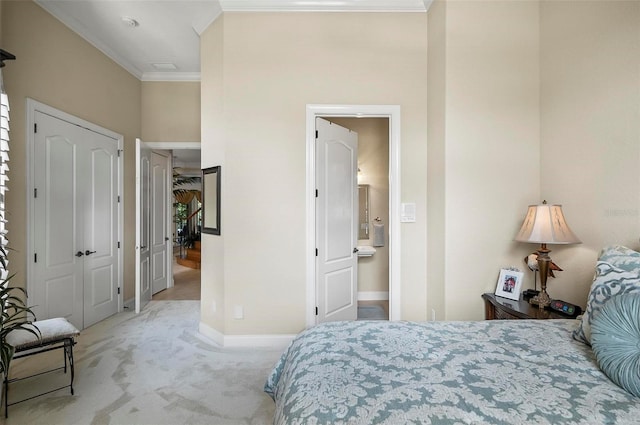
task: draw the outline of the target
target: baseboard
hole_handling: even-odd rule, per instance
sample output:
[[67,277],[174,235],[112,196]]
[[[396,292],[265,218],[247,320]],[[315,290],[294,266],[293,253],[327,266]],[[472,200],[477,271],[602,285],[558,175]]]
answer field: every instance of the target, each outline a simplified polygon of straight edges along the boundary
[[131,298],[131,299],[124,301],[124,306],[123,304],[124,309],[131,311],[134,311],[135,309],[135,298]]
[[220,346],[224,346],[224,335],[215,329],[201,322],[199,324],[199,333],[204,336],[210,340],[214,343]]
[[219,346],[227,348],[265,348],[282,349],[286,348],[296,335],[292,334],[278,334],[256,335],[225,335],[200,321],[199,328],[200,334]]
[[376,292],[373,291],[369,292],[359,292],[357,293],[358,301],[372,301],[389,300],[389,292],[387,291],[378,291]]

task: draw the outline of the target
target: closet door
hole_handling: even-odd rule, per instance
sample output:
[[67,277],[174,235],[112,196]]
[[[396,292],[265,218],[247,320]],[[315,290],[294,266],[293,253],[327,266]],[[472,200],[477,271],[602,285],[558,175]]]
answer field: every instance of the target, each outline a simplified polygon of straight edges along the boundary
[[118,305],[117,286],[118,266],[117,243],[118,220],[117,207],[117,143],[112,139],[43,113],[36,110],[35,117],[37,128],[34,140],[34,193],[32,235],[34,254],[33,280],[30,305],[35,305],[34,311],[38,320],[56,317],[65,317],[78,328],[82,329],[117,312]]
[[39,128],[35,135],[34,180],[34,225],[33,229],[34,243],[34,293],[29,294],[33,299],[34,311],[39,320],[55,317],[65,317],[79,329],[83,329],[83,306],[84,244],[82,226],[83,207],[82,180],[78,175],[83,173],[78,151],[81,147],[82,133],[80,128],[40,112],[36,112],[36,122]]
[[118,233],[117,164],[117,146],[109,137],[84,129],[85,147],[82,151],[86,162],[84,172],[84,230],[84,327],[87,327],[117,312],[118,300],[117,288],[118,256],[117,237]]

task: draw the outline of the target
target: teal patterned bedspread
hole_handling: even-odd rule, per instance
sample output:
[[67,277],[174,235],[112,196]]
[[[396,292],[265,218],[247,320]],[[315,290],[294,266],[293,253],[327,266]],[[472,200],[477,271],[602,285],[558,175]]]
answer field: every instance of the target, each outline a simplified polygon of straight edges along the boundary
[[366,321],[326,323],[307,330],[298,335],[284,353],[267,380],[265,390],[276,402],[275,424],[333,425],[350,424],[640,424],[640,400],[614,384],[599,370],[590,347],[574,340],[571,334],[578,324],[577,320],[497,320],[473,322],[394,322]]

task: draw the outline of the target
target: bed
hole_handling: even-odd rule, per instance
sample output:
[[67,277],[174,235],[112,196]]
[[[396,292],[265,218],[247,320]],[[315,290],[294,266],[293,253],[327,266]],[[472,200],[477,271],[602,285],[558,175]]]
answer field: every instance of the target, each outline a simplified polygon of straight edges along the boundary
[[618,246],[606,248],[601,252],[584,314],[580,319],[552,320],[500,320],[469,322],[400,322],[366,321],[325,323],[306,330],[297,336],[285,351],[267,379],[264,390],[275,400],[274,424],[334,425],[357,424],[640,424],[640,253]]

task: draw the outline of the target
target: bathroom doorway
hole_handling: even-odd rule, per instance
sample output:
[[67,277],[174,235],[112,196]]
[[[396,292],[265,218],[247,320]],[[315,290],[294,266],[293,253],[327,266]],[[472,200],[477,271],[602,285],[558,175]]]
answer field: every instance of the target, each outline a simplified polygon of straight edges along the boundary
[[328,121],[348,129],[358,134],[357,168],[358,196],[358,261],[357,282],[358,320],[389,320],[389,240],[388,236],[389,210],[389,117],[324,117]]
[[[385,316],[392,320],[400,320],[401,316],[400,260],[401,256],[400,211],[400,107],[396,105],[307,105],[307,241],[307,326],[313,326],[317,323],[316,266],[316,217],[315,206],[316,174],[315,142],[316,118],[320,117],[337,122],[343,119],[365,120],[371,118],[379,118],[386,126],[388,136],[386,154],[388,189],[386,215],[372,212],[370,226],[373,230],[374,219],[380,216],[380,223],[383,227],[384,243],[380,248],[386,252],[387,261],[385,265],[387,273],[386,287],[361,285],[359,290],[362,301],[369,302],[386,302]],[[368,245],[373,246],[373,241],[369,240]],[[373,297],[386,299],[363,299]],[[360,241],[367,243],[366,238]]]

